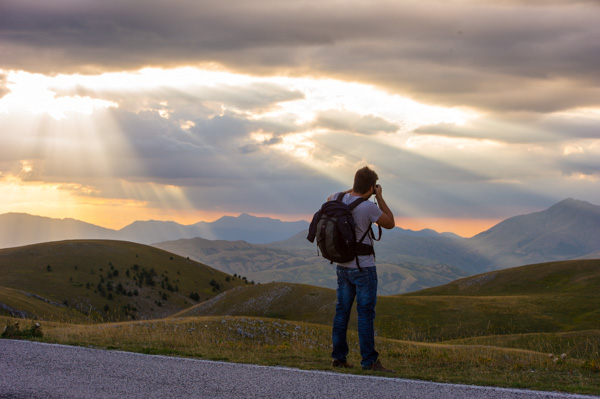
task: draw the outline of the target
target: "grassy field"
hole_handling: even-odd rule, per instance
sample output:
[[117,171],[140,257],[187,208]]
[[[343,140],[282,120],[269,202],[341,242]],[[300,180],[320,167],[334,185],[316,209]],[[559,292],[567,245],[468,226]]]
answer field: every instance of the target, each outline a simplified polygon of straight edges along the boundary
[[[267,365],[287,366],[311,370],[332,370],[330,355],[330,329],[323,325],[269,318],[205,316],[115,323],[88,324],[42,323],[43,338],[32,338],[47,342],[115,349],[145,353]],[[491,337],[476,342],[420,343],[378,337],[376,343],[383,364],[398,371],[394,376],[432,381],[596,394],[600,394],[600,366],[597,359],[586,360],[568,355],[564,360],[557,351],[554,358],[548,355],[546,341],[542,335],[528,339],[515,339],[511,348],[489,345],[494,342],[502,346],[512,337],[502,337],[504,341]],[[362,371],[359,366],[360,358],[356,333],[349,332],[349,341],[352,349],[348,359],[355,364],[355,369],[339,371],[373,376],[379,373]],[[597,342],[600,331],[579,332],[579,337],[571,337],[567,340]],[[0,316],[0,323],[9,325],[17,320]],[[26,329],[29,322],[20,320],[21,325]]]
[[[105,241],[78,241],[46,244],[0,251],[0,329],[9,326],[5,338],[15,337],[57,343],[158,354],[268,365],[279,365],[317,370],[331,370],[330,326],[337,298],[334,290],[301,284],[277,283],[254,285],[237,276],[230,276],[193,261],[150,247],[129,243]],[[384,365],[399,371],[394,376],[436,381],[583,393],[600,395],[600,300],[595,293],[600,289],[600,260],[582,260],[527,266],[478,275],[415,293],[378,298],[376,323],[377,347]],[[341,372],[372,374],[360,370],[355,315],[350,326],[350,360],[357,367]],[[137,307],[136,313],[102,311],[104,302],[117,309],[124,304]],[[86,288],[84,283],[94,278],[97,287]],[[98,310],[93,312],[77,303],[87,303]],[[127,296],[127,291],[138,288],[138,295]],[[200,298],[190,299],[188,292],[196,292]],[[21,335],[15,334],[15,322],[19,323]],[[119,281],[126,290],[115,291]],[[98,289],[98,283],[105,287],[104,296]],[[154,270],[154,274],[141,274],[142,270]],[[21,319],[8,316],[18,311]],[[113,286],[112,292],[106,289],[109,280]],[[170,291],[168,284],[178,287]]]

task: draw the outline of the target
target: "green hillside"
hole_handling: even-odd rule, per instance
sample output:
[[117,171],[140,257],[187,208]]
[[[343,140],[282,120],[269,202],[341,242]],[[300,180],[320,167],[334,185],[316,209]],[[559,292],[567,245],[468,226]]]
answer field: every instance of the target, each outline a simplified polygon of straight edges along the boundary
[[247,316],[266,317],[309,322],[319,324],[329,324],[332,319],[336,303],[336,294],[334,290],[307,285],[287,283],[270,283],[234,288],[214,298],[184,310],[174,315],[173,317],[210,316],[218,315],[225,316]]
[[494,335],[533,333],[552,333],[600,329],[600,296],[596,295],[600,288],[600,260],[573,260],[524,266],[487,273],[458,280],[442,286],[382,299],[378,304],[379,326],[386,335],[406,339],[437,341],[459,338]]
[[[519,267],[471,277],[439,287],[423,290],[415,293],[378,297],[376,326],[379,336],[406,340],[436,342],[453,339],[503,334],[542,333],[600,329],[600,297],[594,293],[600,289],[600,260],[580,260]],[[285,283],[272,283],[236,289],[186,310],[176,316],[200,316],[216,315],[277,317],[282,319],[324,324],[330,324],[334,314],[335,304],[335,290]]]
[[53,242],[0,250],[0,314],[50,320],[79,321],[83,320],[94,321],[161,318],[168,316],[234,287],[247,284],[245,280],[231,276],[202,264],[153,247],[129,242],[101,240],[76,240]]
[[563,294],[584,295],[597,293],[600,288],[600,259],[587,259],[583,260],[553,262],[529,265],[496,271],[460,279],[445,285],[422,290],[418,292],[406,294],[407,296],[414,295],[452,295],[481,296],[498,295],[502,296],[525,295]]

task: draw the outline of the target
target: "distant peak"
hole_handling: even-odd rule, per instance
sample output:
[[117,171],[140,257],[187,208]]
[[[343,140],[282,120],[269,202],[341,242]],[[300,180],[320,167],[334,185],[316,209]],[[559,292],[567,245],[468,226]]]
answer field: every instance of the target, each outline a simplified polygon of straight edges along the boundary
[[565,204],[573,204],[581,202],[584,202],[569,197],[557,203],[556,205]]
[[594,205],[586,201],[579,200],[571,198],[567,198],[550,207],[552,208],[573,207],[596,207],[596,205]]

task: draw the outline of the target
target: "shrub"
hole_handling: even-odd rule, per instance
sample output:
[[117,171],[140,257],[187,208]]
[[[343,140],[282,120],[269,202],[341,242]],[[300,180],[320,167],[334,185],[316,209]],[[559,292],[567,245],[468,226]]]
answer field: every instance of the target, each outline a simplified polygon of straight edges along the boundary
[[106,292],[103,285],[100,283],[98,283],[97,288],[98,293],[102,296],[106,296]]
[[192,300],[199,301],[200,299],[199,293],[195,292],[191,292],[193,293],[189,293],[191,294],[189,295]]
[[215,292],[221,289],[221,287],[219,283],[216,280],[212,279],[209,284],[213,287],[213,291],[215,291]]
[[34,323],[28,328],[21,330],[17,321],[12,325],[7,324],[4,329],[0,337],[10,339],[27,339],[38,338],[43,336],[40,323]]

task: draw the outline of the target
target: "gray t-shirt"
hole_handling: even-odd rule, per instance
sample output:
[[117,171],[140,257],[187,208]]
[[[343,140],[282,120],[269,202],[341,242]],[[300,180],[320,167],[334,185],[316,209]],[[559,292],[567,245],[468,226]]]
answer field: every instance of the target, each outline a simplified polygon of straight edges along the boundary
[[[370,201],[364,201],[353,210],[353,217],[356,225],[355,230],[357,242],[362,237],[367,230],[371,228],[371,225],[377,221],[383,213],[376,204]],[[358,257],[361,268],[366,267],[375,267],[375,259],[373,255],[367,255]],[[341,201],[348,205],[360,197],[352,196],[349,194],[345,194]],[[357,268],[355,259],[346,263],[338,263],[342,266],[352,268]],[[364,239],[363,243],[372,245],[374,243],[368,234]],[[331,199],[335,199],[339,193],[337,193],[329,197]]]

